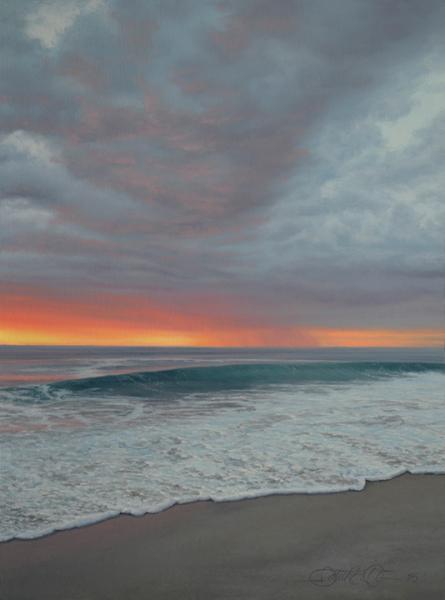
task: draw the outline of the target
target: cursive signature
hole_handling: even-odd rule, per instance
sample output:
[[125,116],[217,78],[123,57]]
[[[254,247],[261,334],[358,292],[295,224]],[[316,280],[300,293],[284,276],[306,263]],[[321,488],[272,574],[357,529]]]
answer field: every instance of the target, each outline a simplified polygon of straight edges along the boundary
[[[346,569],[339,569],[328,566],[315,570],[311,572],[308,579],[311,584],[321,587],[329,587],[339,583],[345,583],[353,585],[358,584],[363,584],[369,587],[375,587],[385,580],[400,580],[400,578],[393,576],[393,571],[385,568],[383,565],[377,562],[373,562],[365,566],[358,566]],[[411,573],[407,577],[407,581],[414,583],[418,580],[416,575]]]

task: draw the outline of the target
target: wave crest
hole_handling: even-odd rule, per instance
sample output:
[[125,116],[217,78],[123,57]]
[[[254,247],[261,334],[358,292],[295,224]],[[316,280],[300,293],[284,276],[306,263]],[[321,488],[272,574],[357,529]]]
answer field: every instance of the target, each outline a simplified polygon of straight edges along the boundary
[[138,396],[158,395],[162,393],[241,389],[252,385],[314,383],[344,383],[360,380],[375,379],[434,371],[445,373],[445,366],[437,363],[419,363],[403,362],[383,363],[379,362],[337,363],[322,362],[324,363],[293,363],[242,364],[215,366],[179,368],[170,370],[142,372],[105,376],[58,382],[46,386],[52,390],[64,390],[74,393],[101,393]]

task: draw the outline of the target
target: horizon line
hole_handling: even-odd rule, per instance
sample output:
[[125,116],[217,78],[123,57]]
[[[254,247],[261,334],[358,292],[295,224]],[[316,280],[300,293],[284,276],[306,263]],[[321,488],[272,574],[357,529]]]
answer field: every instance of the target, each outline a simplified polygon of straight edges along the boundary
[[150,348],[161,349],[166,348],[209,349],[228,350],[232,349],[245,350],[254,350],[258,349],[265,350],[316,350],[339,349],[384,349],[388,350],[413,349],[436,349],[445,350],[445,344],[428,346],[424,345],[418,346],[414,345],[400,346],[380,346],[374,345],[368,346],[346,345],[340,345],[336,346],[330,345],[306,346],[272,346],[266,345],[262,346],[240,345],[229,346],[223,345],[208,346],[198,345],[170,345],[166,344],[160,345],[147,345],[137,344],[131,345],[123,344],[72,344],[68,343],[64,344],[16,344],[0,343],[0,348],[37,347],[43,348],[47,347],[72,348]]

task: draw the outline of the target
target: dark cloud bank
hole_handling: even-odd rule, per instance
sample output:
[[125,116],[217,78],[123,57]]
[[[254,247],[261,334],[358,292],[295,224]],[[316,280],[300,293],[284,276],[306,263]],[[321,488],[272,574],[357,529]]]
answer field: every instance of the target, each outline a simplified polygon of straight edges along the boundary
[[185,303],[206,293],[226,298],[241,311],[258,315],[269,323],[344,326],[434,327],[440,323],[442,307],[443,232],[445,47],[445,3],[430,0],[189,1],[130,1],[86,0],[47,2],[6,0],[1,4],[0,163],[1,279],[7,287],[37,285],[81,295],[95,289],[122,291]]

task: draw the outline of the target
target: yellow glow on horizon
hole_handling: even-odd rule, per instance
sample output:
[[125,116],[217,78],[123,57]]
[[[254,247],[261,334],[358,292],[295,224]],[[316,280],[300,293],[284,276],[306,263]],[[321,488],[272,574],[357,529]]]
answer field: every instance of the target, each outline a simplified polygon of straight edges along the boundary
[[358,329],[320,328],[312,330],[312,334],[317,338],[321,347],[334,347],[338,346],[347,347],[434,347],[443,345],[444,337],[444,332],[439,329],[420,328],[406,329]]
[[64,296],[49,297],[42,291],[19,289],[3,294],[0,298],[0,344],[19,345],[160,346],[225,347],[374,347],[442,346],[445,332],[439,328],[338,328],[315,326],[305,324],[289,326],[269,324],[250,317],[238,318],[232,306],[217,298],[211,303],[197,299],[194,303],[178,308],[176,301],[172,304],[132,295],[104,294],[78,298]]
[[45,333],[44,331],[34,330],[33,331],[25,330],[18,331],[14,330],[0,330],[0,344],[9,345],[50,345],[73,346],[77,345],[120,346],[189,346],[193,345],[193,341],[190,336],[178,334],[172,334],[168,332],[158,332],[142,335],[138,335],[133,332],[107,332],[101,331],[95,335],[92,330],[90,334],[62,331],[59,333]]
[[0,344],[11,345],[54,345],[73,346],[78,345],[107,346],[220,347],[373,347],[440,347],[443,343],[443,332],[430,329],[409,329],[405,330],[381,329],[298,328],[297,333],[293,333],[292,328],[285,330],[262,330],[235,328],[227,330],[193,331],[127,331],[111,326],[98,328],[90,327],[89,331],[81,330],[76,332],[67,328],[48,332],[38,329],[0,329]]

